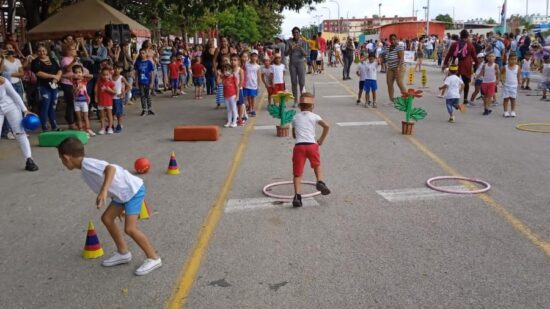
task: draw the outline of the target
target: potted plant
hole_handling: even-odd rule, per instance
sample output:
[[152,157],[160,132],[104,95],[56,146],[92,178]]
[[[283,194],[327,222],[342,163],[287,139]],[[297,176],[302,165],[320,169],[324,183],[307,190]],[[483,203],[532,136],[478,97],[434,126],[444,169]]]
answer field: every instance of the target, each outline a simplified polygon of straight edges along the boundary
[[289,125],[292,121],[296,113],[296,110],[286,110],[286,101],[290,100],[294,98],[292,94],[288,92],[279,92],[273,96],[273,102],[275,103],[268,106],[268,110],[271,116],[275,118],[280,119],[280,124],[275,128],[277,129],[276,133],[277,137],[289,137]]
[[415,97],[417,98],[422,97],[422,91],[420,90],[408,89],[408,91],[403,93],[401,97],[394,99],[394,106],[397,110],[405,112],[405,121],[402,121],[402,135],[411,135],[414,124],[411,120],[418,121],[423,119],[427,116],[427,112],[423,109],[419,107],[413,107],[413,101]]

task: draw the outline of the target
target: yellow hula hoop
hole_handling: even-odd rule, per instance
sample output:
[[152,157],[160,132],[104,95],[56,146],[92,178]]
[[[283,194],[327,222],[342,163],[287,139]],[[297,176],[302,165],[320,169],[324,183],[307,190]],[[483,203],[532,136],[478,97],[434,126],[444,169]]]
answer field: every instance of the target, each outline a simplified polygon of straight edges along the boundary
[[533,127],[544,126],[548,127],[550,126],[550,122],[545,122],[547,123],[529,123],[519,124],[515,127],[519,130],[531,132],[544,133],[550,133],[550,129],[548,130],[537,129],[531,128],[529,127]]

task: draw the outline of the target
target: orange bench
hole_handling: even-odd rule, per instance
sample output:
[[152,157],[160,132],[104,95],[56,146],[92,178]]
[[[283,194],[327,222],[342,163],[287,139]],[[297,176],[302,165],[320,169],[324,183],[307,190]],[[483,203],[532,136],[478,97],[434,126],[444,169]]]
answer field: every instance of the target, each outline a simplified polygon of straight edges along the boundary
[[219,127],[214,125],[202,126],[178,126],[174,128],[174,141],[217,141],[219,136]]

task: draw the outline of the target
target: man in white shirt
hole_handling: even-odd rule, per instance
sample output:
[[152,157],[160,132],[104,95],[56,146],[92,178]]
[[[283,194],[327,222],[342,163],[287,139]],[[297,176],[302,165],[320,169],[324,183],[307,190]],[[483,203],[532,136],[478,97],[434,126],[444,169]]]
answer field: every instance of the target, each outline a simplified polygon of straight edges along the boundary
[[[299,105],[301,112],[296,114],[292,123],[292,133],[295,140],[295,146],[293,152],[293,167],[295,195],[293,201],[293,207],[302,207],[301,192],[301,181],[306,160],[308,159],[317,179],[316,189],[320,191],[322,195],[327,195],[331,192],[322,180],[322,175],[319,148],[323,143],[329,131],[329,125],[318,115],[312,112],[314,105],[314,95],[306,92],[301,95]],[[323,129],[321,136],[317,141],[315,130],[318,123]]]

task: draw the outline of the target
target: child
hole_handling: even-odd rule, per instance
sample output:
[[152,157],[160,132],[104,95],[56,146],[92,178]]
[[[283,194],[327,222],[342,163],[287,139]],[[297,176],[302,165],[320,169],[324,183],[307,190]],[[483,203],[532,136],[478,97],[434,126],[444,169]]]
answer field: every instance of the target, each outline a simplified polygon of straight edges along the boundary
[[[101,75],[100,79],[96,84],[94,93],[96,102],[97,102],[100,113],[101,128],[98,133],[99,135],[110,134],[114,133],[112,126],[113,126],[113,116],[112,112],[113,106],[113,98],[116,93],[114,83],[111,79],[110,68],[103,68],[101,71]],[[107,118],[107,126],[105,123],[105,118]]]
[[187,76],[187,70],[184,63],[183,55],[180,53],[178,53],[176,62],[177,62],[179,70],[179,81],[178,83],[180,87],[179,92],[180,94],[184,95],[186,94],[184,90],[185,86],[186,86]]
[[542,76],[541,80],[543,87],[543,95],[541,99],[541,100],[545,100],[547,97],[547,92],[550,88],[550,56],[546,55],[542,57],[544,62],[542,70]]
[[482,78],[480,74],[483,64],[485,64],[485,55],[484,53],[480,53],[477,55],[478,61],[480,64],[477,68],[474,75],[473,82],[475,87],[469,102],[469,106],[474,107],[475,105],[475,100],[477,95],[481,93],[482,98],[483,96],[483,92],[482,94],[481,91]]
[[173,98],[178,96],[178,92],[180,75],[180,70],[181,66],[182,65],[177,62],[177,57],[174,55],[172,55],[170,60],[170,64],[168,64],[168,71],[170,79],[170,84]]
[[72,66],[73,77],[72,78],[73,85],[74,107],[76,115],[76,119],[78,128],[86,132],[90,136],[96,136],[95,132],[90,128],[90,124],[88,115],[90,99],[87,89],[87,83],[94,77],[89,74],[84,74],[84,68],[80,65],[77,64]]
[[131,262],[132,256],[124,239],[115,222],[115,218],[124,216],[124,230],[139,246],[144,252],[147,257],[142,265],[134,271],[136,275],[145,275],[162,265],[161,259],[143,232],[137,228],[137,222],[146,191],[143,180],[133,175],[121,167],[104,161],[86,157],[84,147],[81,141],[77,138],[69,137],[62,141],[58,147],[58,154],[64,166],[70,170],[80,169],[82,177],[93,192],[97,194],[96,205],[98,209],[104,205],[108,197],[112,199],[110,204],[101,217],[102,221],[115,243],[117,250],[112,256],[102,261],[102,266],[109,267]]
[[446,90],[446,106],[450,117],[448,122],[454,123],[455,119],[453,113],[453,109],[465,111],[465,106],[461,103],[459,103],[461,94],[464,88],[464,84],[461,78],[458,77],[458,66],[452,65],[449,68],[449,76],[446,78],[443,86],[439,87],[440,90]]
[[[277,54],[274,58],[273,63],[271,66],[271,83],[273,86],[273,94],[275,94],[279,92],[284,92],[285,90],[284,74],[286,70],[285,65],[281,63],[281,56]],[[296,107],[296,103],[295,103],[293,107]]]
[[484,111],[483,115],[486,116],[493,112],[489,108],[491,104],[492,100],[495,95],[496,89],[497,76],[500,76],[498,64],[495,63],[495,57],[494,53],[490,52],[486,55],[487,63],[483,64],[481,67],[480,75],[482,79],[481,89],[484,96]]
[[147,49],[141,49],[139,53],[139,59],[135,61],[134,67],[136,79],[136,84],[138,85],[141,97],[141,103],[142,109],[141,116],[148,115],[154,115],[154,113],[151,109],[152,105],[151,96],[151,91],[154,86],[154,66],[152,61],[147,58]]
[[216,102],[216,109],[219,109],[221,106],[221,104],[225,104],[225,100],[223,91],[223,81],[222,79],[224,74],[223,71],[222,67],[226,65],[230,65],[230,61],[228,57],[223,55],[222,59],[222,63],[218,66],[218,69],[216,73],[217,77],[216,78],[217,83]]
[[376,60],[375,54],[368,54],[368,63],[366,63],[366,73],[364,85],[365,97],[365,107],[371,104],[371,101],[369,99],[369,93],[372,92],[372,108],[377,108],[376,100],[377,82],[377,67],[378,65],[375,60]]
[[272,100],[273,86],[271,77],[272,75],[271,63],[270,58],[265,58],[264,61],[264,65],[261,70],[261,80],[265,87],[268,95],[268,104],[272,104]]
[[[503,116],[506,118],[511,117],[516,117],[515,107],[516,103],[518,85],[521,84],[521,72],[518,67],[517,62],[517,58],[516,54],[512,52],[508,58],[508,63],[503,69],[502,77],[503,91],[503,104],[504,112]],[[508,112],[508,105],[509,101],[511,104],[511,112]]]
[[203,87],[205,83],[205,77],[206,69],[202,63],[201,62],[200,57],[195,57],[192,62],[191,69],[193,77],[193,83],[195,87],[195,99],[197,100],[202,99],[202,95]]
[[247,101],[249,113],[248,114],[252,117],[256,117],[255,104],[255,99],[258,94],[258,83],[260,72],[260,66],[258,63],[258,53],[256,50],[252,50],[250,57],[250,62],[246,64],[246,86],[243,90],[243,95]]
[[130,90],[131,87],[125,77],[121,75],[123,70],[123,66],[120,62],[115,65],[113,79],[115,92],[116,92],[113,98],[113,114],[117,120],[117,125],[114,132],[117,133],[122,133],[122,120],[124,113],[123,103],[123,99]]
[[534,64],[531,58],[531,52],[527,51],[525,54],[524,58],[521,62],[521,70],[522,78],[521,89],[528,90],[532,90],[529,86],[530,78],[531,71],[534,65]]
[[225,101],[227,112],[227,122],[223,127],[231,127],[233,128],[237,126],[238,111],[237,110],[237,97],[238,83],[237,78],[233,72],[231,65],[225,63],[222,67],[222,73],[221,82],[223,85],[223,94]]
[[[241,69],[240,64],[240,59],[238,55],[236,54],[232,54],[230,58],[230,64],[232,68],[233,75],[234,75],[237,81],[237,94],[236,96],[239,96],[240,91],[242,88],[242,83],[244,80],[244,71]],[[237,120],[237,125],[240,126],[244,126],[245,122],[242,118],[242,114],[240,114],[241,110],[240,111],[239,106],[238,97],[236,97],[237,110],[239,115],[238,119]]]
[[[356,73],[359,78],[359,89],[356,103],[357,105],[361,103],[361,100],[364,87],[365,81],[367,74],[367,67],[366,62],[364,57],[362,57],[359,65],[358,66]],[[367,100],[365,103],[365,107],[367,107]]]
[[[314,102],[315,98],[311,93],[306,92],[301,95],[299,105],[301,112],[296,114],[292,122],[292,134],[295,141],[295,146],[293,152],[293,172],[294,176],[293,180],[294,184],[295,194],[293,201],[293,207],[302,207],[301,192],[301,181],[306,160],[308,159],[317,179],[316,189],[321,191],[322,195],[327,195],[331,192],[322,180],[322,175],[319,148],[323,143],[329,131],[329,125],[318,115],[313,113]],[[316,141],[315,129],[318,123],[323,129],[321,137]]]
[[240,121],[241,120],[239,125],[244,125],[248,119],[248,117],[245,106],[244,89],[245,87],[246,89],[247,77],[246,65],[249,60],[249,55],[247,51],[243,51],[240,56],[240,61],[239,78],[240,84],[237,101],[237,105],[239,117]]

